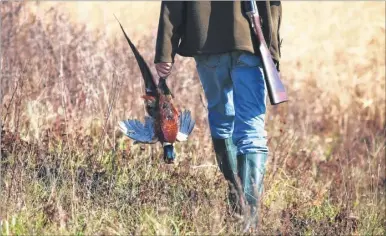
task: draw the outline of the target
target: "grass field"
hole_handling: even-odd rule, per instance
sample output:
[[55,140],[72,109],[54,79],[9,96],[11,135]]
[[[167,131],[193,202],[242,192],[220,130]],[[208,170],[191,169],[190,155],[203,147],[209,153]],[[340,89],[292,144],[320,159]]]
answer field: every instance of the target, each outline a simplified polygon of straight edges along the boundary
[[[139,69],[114,17],[116,15],[147,61],[152,65],[159,12],[159,2],[1,2],[1,84],[0,102],[2,130],[1,134],[0,199],[0,235],[17,234],[116,234],[199,235],[240,233],[240,223],[227,204],[227,186],[216,165],[208,128],[204,94],[192,59],[179,57],[168,80],[179,107],[190,109],[196,121],[196,127],[188,142],[176,144],[178,162],[172,166],[163,164],[160,145],[135,145],[117,130],[117,121],[129,118],[143,118],[145,113],[142,99],[143,89]],[[385,2],[352,1],[346,2],[321,1],[307,2],[283,1],[282,48],[281,75],[290,95],[290,101],[275,108],[269,105],[266,124],[270,151],[259,233],[263,235],[338,235],[386,235],[385,110]]]

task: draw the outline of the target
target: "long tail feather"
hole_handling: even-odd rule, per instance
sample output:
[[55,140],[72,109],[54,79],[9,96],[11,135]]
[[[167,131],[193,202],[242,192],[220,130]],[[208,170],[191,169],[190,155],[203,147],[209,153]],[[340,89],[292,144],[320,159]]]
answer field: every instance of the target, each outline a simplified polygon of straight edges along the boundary
[[136,47],[135,46],[131,41],[124,30],[121,24],[115,15],[114,16],[118,22],[126,39],[130,46],[134,54],[138,64],[140,68],[141,73],[145,82],[146,92],[149,95],[155,95],[157,92],[157,87],[154,79],[148,65],[147,64],[144,59],[140,54]]

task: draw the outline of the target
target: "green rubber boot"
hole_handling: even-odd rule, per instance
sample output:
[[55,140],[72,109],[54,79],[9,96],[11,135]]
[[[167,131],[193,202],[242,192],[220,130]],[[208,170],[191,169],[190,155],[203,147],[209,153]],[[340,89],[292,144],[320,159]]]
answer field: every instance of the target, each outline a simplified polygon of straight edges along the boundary
[[220,169],[228,183],[229,188],[228,197],[230,204],[234,211],[240,214],[242,213],[243,204],[242,200],[242,189],[240,181],[238,180],[237,167],[237,147],[233,144],[232,137],[225,139],[218,139],[212,138],[213,143],[217,162]]
[[238,155],[237,160],[238,170],[238,174],[241,180],[242,187],[244,195],[250,209],[250,215],[247,220],[244,228],[244,232],[245,232],[251,229],[255,229],[257,225],[258,219],[258,212],[259,208],[258,206],[262,192],[263,188],[263,184],[264,176],[266,168],[266,163],[268,155],[267,153],[247,153],[249,154]]

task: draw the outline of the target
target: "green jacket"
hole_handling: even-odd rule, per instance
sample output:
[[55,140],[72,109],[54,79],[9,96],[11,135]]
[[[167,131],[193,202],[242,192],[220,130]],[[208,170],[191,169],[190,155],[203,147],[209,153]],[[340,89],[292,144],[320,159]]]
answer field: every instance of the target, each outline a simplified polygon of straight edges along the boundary
[[[182,56],[190,57],[199,54],[222,53],[237,50],[242,50],[258,54],[258,49],[255,37],[249,23],[247,15],[243,11],[241,1],[162,1],[161,6],[158,29],[156,44],[156,51],[154,63],[165,62],[174,62],[174,58],[176,53]],[[278,63],[281,55],[280,50],[281,43],[279,31],[281,22],[282,8],[280,1],[256,1],[257,6],[262,22],[262,29],[268,47],[274,60]]]

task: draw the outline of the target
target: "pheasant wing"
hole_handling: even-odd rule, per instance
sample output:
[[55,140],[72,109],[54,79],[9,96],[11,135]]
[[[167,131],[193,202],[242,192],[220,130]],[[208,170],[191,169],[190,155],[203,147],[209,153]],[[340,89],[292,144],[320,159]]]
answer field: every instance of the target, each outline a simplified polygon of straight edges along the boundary
[[184,110],[184,111],[180,113],[179,120],[179,131],[177,135],[177,141],[186,141],[188,137],[191,133],[195,125],[195,122],[191,115],[191,112],[187,110]]
[[148,143],[152,144],[158,141],[157,137],[155,136],[154,127],[154,121],[152,117],[146,116],[145,119],[145,123],[143,124],[138,120],[135,119],[122,121],[119,122],[119,127],[120,129],[125,135],[134,140],[141,143]]

